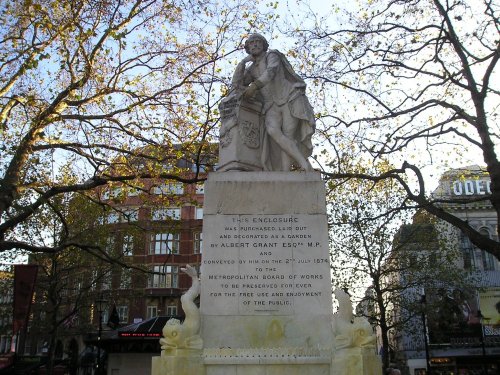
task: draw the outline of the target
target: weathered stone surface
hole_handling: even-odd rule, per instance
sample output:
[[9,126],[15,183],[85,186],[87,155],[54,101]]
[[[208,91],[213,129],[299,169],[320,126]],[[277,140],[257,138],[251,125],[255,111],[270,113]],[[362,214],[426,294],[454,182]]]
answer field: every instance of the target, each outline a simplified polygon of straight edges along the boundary
[[324,188],[319,172],[273,172],[255,173],[226,172],[222,173],[213,173],[209,175],[209,180],[205,187],[204,216],[222,214],[246,215],[257,214],[270,215],[297,214],[326,215],[326,208]]
[[303,173],[228,172],[211,174],[205,186],[206,203],[204,210],[204,251],[201,270],[202,284],[201,302],[202,332],[206,348],[225,347],[239,348],[332,346],[332,334],[331,327],[332,305],[324,185],[318,172]]
[[375,353],[373,348],[350,348],[337,353],[336,353],[331,366],[331,375],[382,375],[382,365],[379,357]]
[[348,296],[336,290],[341,307],[333,324],[332,303],[324,184],[318,172],[236,172],[211,173],[205,186],[204,226],[203,230],[204,248],[201,270],[201,294],[200,301],[202,350],[179,349],[179,345],[172,345],[153,361],[153,375],[382,375],[382,366],[373,346],[369,326],[353,319],[351,302]]
[[261,161],[262,147],[262,127],[260,113],[262,105],[260,103],[247,101],[234,97],[230,97],[222,101],[220,106],[222,127],[220,129],[219,156],[219,171],[239,170],[240,171],[262,171]]
[[205,369],[202,358],[202,350],[186,349],[176,349],[168,354],[162,353],[162,355],[157,357],[153,357],[152,362],[152,375],[205,375]]
[[[306,83],[294,70],[284,54],[276,50],[269,50],[267,41],[261,34],[251,34],[245,43],[245,49],[248,55],[239,62],[233,75],[230,94],[221,102],[221,117],[222,125],[220,135],[220,141],[222,150],[230,144],[236,147],[242,147],[239,143],[234,141],[235,132],[227,131],[236,121],[241,132],[243,122],[239,119],[234,121],[235,117],[231,117],[234,107],[237,113],[241,100],[254,101],[262,103],[261,120],[258,124],[262,123],[259,165],[264,171],[290,171],[292,164],[306,171],[312,171],[312,167],[308,160],[312,153],[312,146],[311,138],[315,130],[315,120],[313,110],[305,94]],[[223,154],[220,162],[224,169],[239,169],[236,164],[231,168],[226,167],[228,161]],[[237,154],[245,155],[246,149],[242,151],[235,150]],[[246,167],[239,170],[251,170]]]

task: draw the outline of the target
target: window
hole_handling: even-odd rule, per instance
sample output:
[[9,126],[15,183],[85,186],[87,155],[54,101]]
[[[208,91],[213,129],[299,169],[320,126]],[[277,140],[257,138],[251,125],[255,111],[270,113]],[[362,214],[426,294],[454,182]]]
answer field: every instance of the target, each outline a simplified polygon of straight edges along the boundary
[[168,305],[167,308],[167,316],[177,316],[177,306],[175,305]]
[[202,232],[194,232],[193,235],[193,249],[195,254],[201,254],[202,252]]
[[112,198],[117,198],[121,195],[122,189],[121,187],[116,187],[111,190],[111,194],[110,194]]
[[39,354],[46,353],[47,346],[47,342],[42,339],[40,339],[37,341],[36,354]]
[[111,236],[106,238],[105,249],[106,253],[110,254],[111,253],[113,252],[115,245],[115,241],[114,237]]
[[483,250],[481,250],[481,255],[483,267],[483,270],[490,271],[495,270],[495,259],[494,259],[492,254],[487,252]]
[[158,209],[153,209],[152,212],[152,220],[156,221],[172,219],[175,220],[180,220],[181,216],[181,209],[179,208],[160,208]]
[[107,223],[110,224],[118,223],[120,220],[120,216],[118,212],[112,212],[108,214],[107,219]]
[[138,188],[133,187],[129,187],[127,191],[127,195],[130,197],[137,196],[140,194],[141,190]]
[[90,283],[91,283],[91,290],[96,290],[96,286],[97,287],[99,273],[98,270],[94,269],[92,271]]
[[73,289],[75,293],[77,293],[81,291],[83,284],[83,276],[82,274],[78,274],[74,277],[73,284]]
[[109,271],[102,276],[101,290],[110,290],[112,287],[112,275],[111,271]]
[[183,194],[184,190],[183,188],[183,184],[178,182],[169,182],[162,184],[153,188],[153,194],[160,195],[170,195],[175,194],[180,195],[178,194]]
[[149,305],[151,306],[147,306],[147,317],[148,319],[157,317],[158,315],[158,310],[157,306]]
[[[109,312],[107,306],[102,312],[102,314],[101,321],[103,325],[108,323],[109,319]],[[97,312],[97,319],[99,319],[99,312]]]
[[466,235],[462,233],[462,242],[462,253],[464,264],[464,269],[471,270],[475,268],[475,263],[474,256],[473,247],[469,239]]
[[[495,270],[495,260],[491,254],[483,250],[481,250],[481,254],[483,270]],[[479,231],[480,234],[486,237],[491,238],[490,231],[486,228],[480,228]]]
[[195,219],[203,219],[203,208],[197,207],[196,208],[195,215]]
[[122,249],[122,254],[125,256],[131,256],[133,255],[134,241],[134,237],[131,235],[127,235],[127,234],[123,236]]
[[128,321],[128,306],[124,305],[126,306],[121,305],[123,306],[117,306],[117,311],[120,321],[120,323],[127,323]]
[[138,209],[127,209],[122,212],[120,219],[121,222],[134,222],[138,221],[138,213],[139,213]]
[[197,163],[199,164],[193,163],[191,167],[191,170],[196,173],[197,172],[202,173],[206,172],[206,166],[205,164]]
[[120,289],[129,289],[131,286],[131,274],[132,270],[123,268],[120,277]]
[[196,185],[196,194],[204,194],[204,183],[201,183]]
[[[33,343],[29,339],[25,341],[25,345],[24,352],[25,355],[31,355],[31,344]],[[11,351],[10,350],[10,344],[9,342],[9,347],[7,348],[7,352]]]
[[178,266],[166,265],[157,265],[152,268],[153,274],[150,275],[148,282],[148,287],[153,288],[178,288]]
[[179,250],[179,233],[168,233],[162,232],[164,233],[156,233],[151,235],[150,245],[150,249],[149,254],[178,254]]

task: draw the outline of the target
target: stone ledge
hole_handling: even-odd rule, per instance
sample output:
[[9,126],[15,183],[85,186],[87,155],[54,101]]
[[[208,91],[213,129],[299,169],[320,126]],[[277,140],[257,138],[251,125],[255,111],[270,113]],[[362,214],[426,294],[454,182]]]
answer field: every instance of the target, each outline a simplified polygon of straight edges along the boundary
[[271,348],[251,349],[243,348],[239,349],[223,348],[208,348],[203,350],[203,360],[206,365],[224,364],[228,365],[245,364],[330,364],[331,360],[331,350],[324,348]]
[[251,214],[315,214],[326,215],[325,187],[320,172],[240,172],[228,171],[209,173],[208,179],[205,184],[205,192],[204,215],[236,214],[240,215]]

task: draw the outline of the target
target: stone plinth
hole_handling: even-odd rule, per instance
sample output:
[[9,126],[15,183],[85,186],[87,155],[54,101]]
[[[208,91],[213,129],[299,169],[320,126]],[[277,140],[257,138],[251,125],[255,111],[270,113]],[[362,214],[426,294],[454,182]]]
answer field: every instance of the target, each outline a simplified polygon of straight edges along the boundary
[[348,349],[344,349],[337,352],[332,363],[332,368],[331,375],[382,375],[382,364],[379,357],[375,353],[375,348],[350,348]]
[[152,375],[205,375],[205,368],[203,364],[202,354],[202,350],[182,349],[174,349],[167,354],[163,351],[161,356],[155,357],[152,358]]
[[318,172],[227,172],[210,174],[205,186],[204,225],[203,233],[204,251],[201,269],[201,297],[202,335],[205,348],[284,348],[291,347],[314,348],[332,348],[333,336],[331,326],[332,304],[324,185]]
[[237,170],[250,171],[259,171],[263,169],[261,164],[262,144],[262,127],[260,113],[262,105],[257,102],[240,101],[234,98],[227,98],[220,106],[222,116],[221,117],[222,125],[220,131],[219,160],[219,171]]
[[[169,349],[162,352],[162,356],[153,359],[153,375],[381,375],[381,364],[373,349],[366,346],[373,340],[356,340],[355,327],[351,327],[352,309],[350,300],[340,301],[345,314],[337,313],[339,333],[332,330],[332,303],[324,184],[318,172],[228,172],[210,173],[205,186],[205,197],[203,234],[204,246],[201,269],[201,290],[200,301],[202,350]],[[335,337],[345,337],[350,346],[335,353]]]

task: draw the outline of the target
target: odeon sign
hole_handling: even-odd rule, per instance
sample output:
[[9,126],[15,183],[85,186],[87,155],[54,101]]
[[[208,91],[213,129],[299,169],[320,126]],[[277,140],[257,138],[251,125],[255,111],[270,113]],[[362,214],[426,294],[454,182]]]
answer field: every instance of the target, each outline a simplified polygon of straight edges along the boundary
[[491,185],[490,187],[491,181],[488,179],[475,179],[473,180],[458,180],[453,182],[452,188],[454,195],[480,195],[491,194]]

